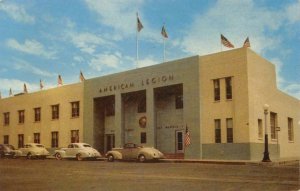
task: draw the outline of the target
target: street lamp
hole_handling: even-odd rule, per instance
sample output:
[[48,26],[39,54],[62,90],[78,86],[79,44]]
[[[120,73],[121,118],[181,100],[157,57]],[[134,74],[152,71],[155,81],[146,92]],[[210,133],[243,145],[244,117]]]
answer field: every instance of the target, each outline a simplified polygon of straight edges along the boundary
[[269,106],[270,105],[266,104],[263,106],[265,118],[265,143],[264,152],[264,156],[262,162],[271,162],[270,157],[269,159],[268,143],[268,139],[267,124],[267,118]]

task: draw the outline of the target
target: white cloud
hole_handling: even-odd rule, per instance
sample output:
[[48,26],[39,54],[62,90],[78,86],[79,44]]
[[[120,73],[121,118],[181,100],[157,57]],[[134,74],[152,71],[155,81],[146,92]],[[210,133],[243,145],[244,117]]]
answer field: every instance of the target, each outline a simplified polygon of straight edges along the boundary
[[88,8],[96,12],[99,16],[99,21],[103,24],[111,27],[120,33],[124,35],[132,34],[135,33],[135,26],[136,16],[135,14],[140,6],[142,5],[144,1],[142,0],[113,0],[109,1],[105,0],[85,0],[86,4],[87,4]]
[[7,1],[5,1],[0,4],[0,12],[1,10],[8,14],[11,18],[19,22],[27,23],[31,24],[35,22],[35,18],[31,15],[29,15],[23,7],[17,4],[7,3]]
[[54,57],[56,53],[53,51],[51,51],[45,50],[44,46],[39,42],[35,40],[28,40],[27,38],[23,44],[14,39],[8,39],[6,43],[9,47],[22,52],[29,54],[41,56],[48,58],[54,58]]
[[256,6],[252,0],[246,0],[242,1],[236,0],[220,0],[204,14],[196,16],[193,22],[186,31],[186,35],[182,40],[182,45],[185,51],[195,54],[205,54],[221,51],[220,36],[221,33],[237,47],[241,47],[247,36],[249,36],[252,49],[260,53],[266,49],[277,45],[281,40],[277,38],[275,39],[268,34],[264,34],[266,30],[277,30],[282,23],[281,13],[274,12],[265,8]]
[[117,68],[120,63],[121,65],[121,54],[119,53],[112,54],[110,53],[102,53],[104,54],[99,54],[92,58],[89,64],[91,68],[97,71],[102,71],[103,67]]
[[286,13],[288,18],[290,22],[294,23],[295,22],[299,22],[300,20],[300,0],[299,0],[293,4],[289,5],[286,9]]
[[33,74],[40,75],[38,76],[51,77],[56,75],[52,73],[45,70],[43,70],[34,66],[31,64],[23,60],[17,59],[15,59],[14,69],[19,70],[26,71],[24,72],[29,72]]
[[[34,84],[27,82],[16,79],[12,79],[0,78],[1,89],[2,97],[3,97],[8,97],[10,88],[12,89],[13,94],[15,94],[23,92],[24,84],[25,83],[28,90],[30,92],[34,91],[39,89],[39,83]],[[7,93],[6,96],[5,96],[5,92]]]
[[71,40],[72,43],[83,52],[90,54],[91,54],[95,53],[96,49],[99,45],[113,46],[113,44],[104,39],[98,35],[97,35],[90,33],[87,32],[83,33],[69,32],[67,35]]
[[145,59],[139,60],[139,67],[144,67],[154,65],[159,63],[159,62],[155,60],[152,56],[148,56],[150,57],[146,57]]

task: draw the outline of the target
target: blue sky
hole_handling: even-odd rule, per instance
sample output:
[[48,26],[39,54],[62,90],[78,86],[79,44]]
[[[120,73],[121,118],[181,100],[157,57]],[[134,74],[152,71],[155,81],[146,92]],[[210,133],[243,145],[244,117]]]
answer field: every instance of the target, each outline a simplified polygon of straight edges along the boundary
[[[220,32],[236,46],[240,48],[248,35],[251,43],[251,49],[275,64],[277,69],[277,84],[282,91],[300,99],[300,0],[183,0],[30,0],[0,0],[0,91],[3,97],[8,97],[10,87],[15,94],[23,91],[23,84],[26,83],[29,92],[38,91],[39,87],[39,79],[43,80],[45,88],[57,87],[57,75],[61,74],[65,85],[79,82],[80,69],[86,78],[91,78],[136,68],[136,11],[144,27],[139,34],[139,67],[154,65],[163,62],[163,41],[160,31],[164,22],[169,37],[166,42],[166,60],[172,60],[195,55],[203,55],[221,51],[220,38]],[[223,46],[223,51],[229,50]]]

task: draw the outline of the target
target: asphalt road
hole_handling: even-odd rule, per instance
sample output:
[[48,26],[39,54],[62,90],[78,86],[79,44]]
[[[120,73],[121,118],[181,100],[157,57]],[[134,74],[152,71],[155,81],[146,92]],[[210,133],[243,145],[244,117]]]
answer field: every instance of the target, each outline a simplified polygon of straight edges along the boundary
[[51,160],[0,159],[0,191],[13,190],[73,190],[71,191],[82,190],[86,191],[93,190],[103,190],[140,191],[149,190],[153,191],[166,190],[176,191],[223,190],[239,190],[254,190],[258,191],[263,190],[276,190],[280,191],[287,190],[296,190],[300,189],[299,182],[299,164],[280,166],[240,165],[205,164],[195,163],[147,163],[125,162],[115,162],[111,163],[103,161],[73,161],[65,160],[61,161]]

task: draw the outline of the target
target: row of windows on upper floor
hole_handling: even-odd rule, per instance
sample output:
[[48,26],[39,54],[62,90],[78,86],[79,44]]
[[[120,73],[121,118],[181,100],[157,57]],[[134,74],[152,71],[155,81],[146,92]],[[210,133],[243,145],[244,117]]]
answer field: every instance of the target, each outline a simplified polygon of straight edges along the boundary
[[[226,77],[225,80],[225,88],[226,98],[227,100],[231,100],[232,98],[232,77]],[[215,79],[213,80],[214,92],[214,101],[220,101],[221,97],[220,80],[222,79]]]
[[[74,102],[71,102],[71,117],[74,118],[79,117],[80,109],[80,102],[78,101]],[[60,111],[59,113],[60,109],[59,104],[55,104],[57,105],[51,105],[51,115],[52,120],[56,120],[59,119]],[[42,113],[41,111],[41,107],[38,107],[33,109],[34,115],[34,122],[40,122]],[[18,123],[20,124],[24,124],[25,122],[25,110],[18,110]],[[10,112],[5,112],[3,113],[4,125],[6,126],[10,124]]]
[[[270,119],[271,139],[273,140],[277,140],[278,136],[277,121],[277,113],[271,112],[270,115]],[[227,143],[233,143],[233,119],[231,118],[226,118],[226,133]],[[221,119],[216,119],[214,120],[215,128],[215,143],[221,143]],[[287,119],[288,135],[288,140],[289,142],[293,142],[294,140],[294,133],[293,118],[288,117]],[[263,130],[262,119],[258,119],[258,139],[263,139]]]

